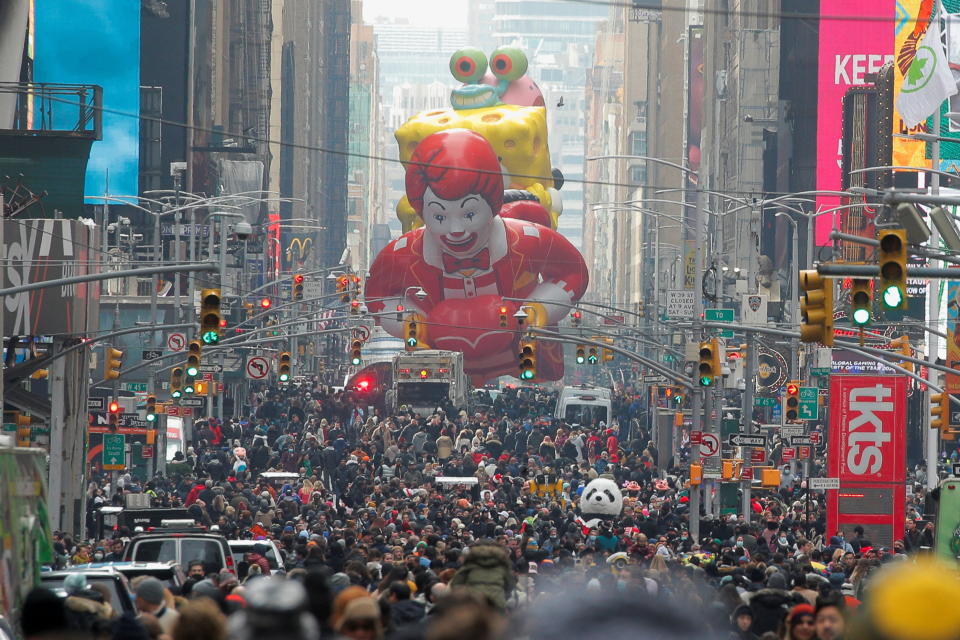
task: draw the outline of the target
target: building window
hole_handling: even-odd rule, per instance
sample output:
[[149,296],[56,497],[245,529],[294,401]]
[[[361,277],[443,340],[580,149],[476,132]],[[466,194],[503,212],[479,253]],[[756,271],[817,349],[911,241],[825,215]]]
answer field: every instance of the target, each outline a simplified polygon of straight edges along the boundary
[[630,134],[630,154],[633,155],[645,156],[647,153],[647,133],[643,129],[638,131],[635,131]]
[[645,164],[638,164],[630,167],[630,181],[633,186],[642,186],[646,185],[647,175],[647,169]]

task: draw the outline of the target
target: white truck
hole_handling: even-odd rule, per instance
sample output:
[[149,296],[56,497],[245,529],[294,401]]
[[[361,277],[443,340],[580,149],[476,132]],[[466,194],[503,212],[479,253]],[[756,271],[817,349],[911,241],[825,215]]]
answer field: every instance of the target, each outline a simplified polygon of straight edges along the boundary
[[392,413],[404,405],[422,415],[428,415],[440,407],[466,408],[470,389],[469,380],[464,372],[463,361],[463,354],[459,352],[439,350],[419,350],[397,354],[393,359],[392,386],[387,395],[387,410]]
[[555,413],[555,418],[562,419],[569,425],[577,425],[586,427],[595,426],[603,422],[609,425],[612,415],[611,390],[607,388],[587,386],[567,386],[562,389],[558,398]]

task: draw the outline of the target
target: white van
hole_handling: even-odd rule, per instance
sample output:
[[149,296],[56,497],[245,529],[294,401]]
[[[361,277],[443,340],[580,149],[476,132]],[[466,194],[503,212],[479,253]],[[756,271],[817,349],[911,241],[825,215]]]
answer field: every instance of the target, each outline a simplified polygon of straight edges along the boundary
[[612,417],[611,390],[606,388],[583,386],[565,387],[560,392],[555,410],[554,417],[558,419],[562,419],[569,425],[575,425],[587,427],[598,425],[601,421],[609,425]]

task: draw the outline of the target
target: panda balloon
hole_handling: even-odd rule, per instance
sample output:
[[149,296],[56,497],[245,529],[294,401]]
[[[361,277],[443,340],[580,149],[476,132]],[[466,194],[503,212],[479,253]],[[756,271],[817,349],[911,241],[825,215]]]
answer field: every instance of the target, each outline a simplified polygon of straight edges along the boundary
[[579,515],[578,522],[587,529],[597,526],[601,520],[614,520],[620,516],[623,508],[623,499],[621,491],[613,479],[606,477],[600,477],[587,484],[582,493],[579,504]]

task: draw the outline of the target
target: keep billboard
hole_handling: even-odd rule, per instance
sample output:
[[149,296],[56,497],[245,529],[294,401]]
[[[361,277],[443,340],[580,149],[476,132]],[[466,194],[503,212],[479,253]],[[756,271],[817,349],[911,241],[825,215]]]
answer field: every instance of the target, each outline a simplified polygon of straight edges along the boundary
[[906,468],[905,449],[907,379],[902,376],[836,375],[831,377],[828,458],[828,477],[839,477],[840,489],[827,491],[828,522],[827,527],[831,535],[837,530],[842,530],[849,536],[853,536],[853,528],[858,525],[863,526],[867,538],[877,546],[889,546],[903,534]]
[[[842,141],[842,102],[844,93],[851,87],[866,84],[867,74],[876,73],[882,65],[894,58],[895,0],[821,0],[818,67],[817,142],[817,190],[838,191],[841,187]],[[829,235],[832,228],[832,216],[824,215],[816,218],[815,239],[817,246],[830,244]],[[837,196],[817,195],[817,209],[821,211],[838,206],[841,202]]]

